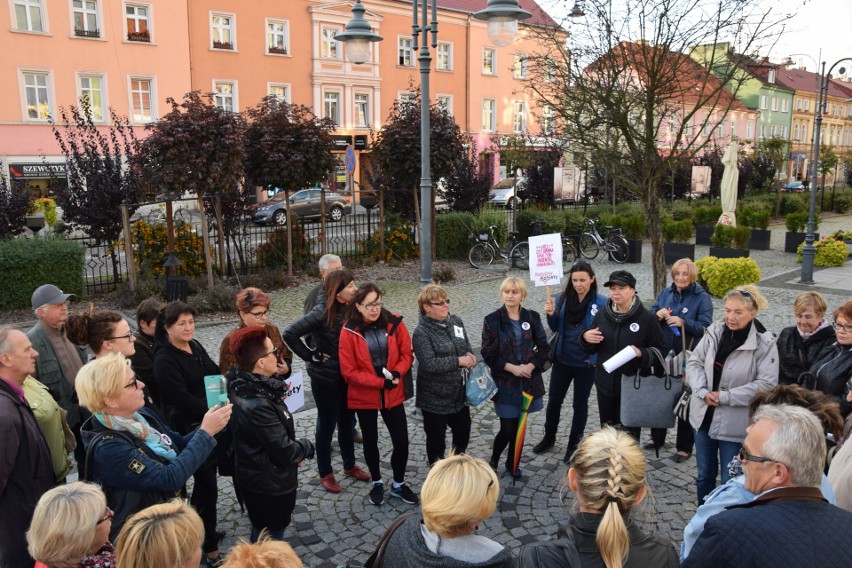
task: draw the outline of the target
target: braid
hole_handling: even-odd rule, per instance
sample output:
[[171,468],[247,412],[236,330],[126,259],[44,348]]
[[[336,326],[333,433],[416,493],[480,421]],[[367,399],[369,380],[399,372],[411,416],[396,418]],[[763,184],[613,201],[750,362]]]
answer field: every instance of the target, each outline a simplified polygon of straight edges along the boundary
[[608,459],[609,463],[607,470],[609,476],[606,481],[607,485],[606,493],[609,497],[620,501],[625,496],[621,486],[622,480],[621,473],[624,467],[621,455],[616,447],[610,449],[610,454]]

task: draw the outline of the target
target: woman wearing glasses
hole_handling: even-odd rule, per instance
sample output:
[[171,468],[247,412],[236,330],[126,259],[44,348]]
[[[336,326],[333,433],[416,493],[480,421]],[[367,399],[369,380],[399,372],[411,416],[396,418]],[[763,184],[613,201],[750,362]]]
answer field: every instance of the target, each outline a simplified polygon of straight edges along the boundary
[[[332,438],[336,428],[345,475],[361,481],[370,481],[370,475],[356,464],[352,423],[354,412],[347,407],[348,396],[346,383],[341,375],[339,355],[339,341],[347,307],[358,289],[351,271],[344,269],[329,273],[323,282],[324,308],[313,310],[290,325],[284,332],[284,340],[291,349],[307,363],[307,371],[311,379],[312,394],[317,407],[315,443],[320,484],[329,492],[338,493],[342,490],[332,470],[331,455]],[[315,349],[308,348],[302,337],[311,335]]]
[[597,293],[597,283],[594,271],[589,263],[578,260],[571,268],[564,291],[546,302],[544,307],[550,329],[559,334],[550,381],[549,400],[547,405],[544,437],[532,450],[537,454],[545,452],[555,444],[562,406],[569,387],[574,383],[573,414],[570,432],[563,462],[568,463],[584,433],[588,416],[588,401],[594,381],[597,354],[587,354],[580,346],[579,337],[584,330],[590,328],[596,313],[606,305],[606,298]]
[[35,509],[27,538],[30,555],[36,560],[35,568],[115,568],[115,552],[109,537],[113,512],[107,505],[105,493],[97,485],[78,481],[53,488],[42,495]]
[[511,552],[499,543],[476,533],[479,526],[493,514],[499,494],[499,482],[495,473],[484,460],[460,453],[437,461],[430,470],[422,487],[422,520],[419,515],[410,517],[391,536],[382,566],[389,568],[414,566],[449,567],[509,568],[516,565]]
[[279,366],[278,351],[262,326],[243,327],[231,335],[229,350],[235,358],[237,365],[229,369],[227,376],[229,397],[234,407],[234,415],[231,426],[234,438],[235,460],[234,483],[245,504],[252,527],[250,541],[256,542],[262,530],[267,530],[271,538],[282,540],[296,503],[297,471],[304,461],[313,457],[314,447],[308,439],[296,439],[294,422],[285,402],[287,386],[283,377],[276,376]]
[[92,361],[83,366],[76,378],[75,387],[79,400],[93,415],[81,428],[89,465],[85,478],[101,485],[108,496],[107,506],[115,512],[110,533],[113,540],[127,518],[134,513],[152,504],[164,502],[179,495],[187,481],[212,453],[216,444],[214,436],[226,426],[231,414],[231,404],[205,412],[199,428],[183,435],[167,427],[156,414],[145,408],[142,390],[144,383],[138,380],[123,354],[112,354]]
[[852,406],[847,397],[852,379],[852,300],[848,300],[835,310],[833,327],[836,335],[836,341],[824,349],[810,369],[815,378],[816,389],[834,397],[839,402],[842,415],[847,418],[852,412]]
[[236,294],[236,307],[240,325],[225,336],[220,345],[219,358],[219,366],[221,374],[226,374],[230,368],[237,365],[237,361],[231,349],[230,344],[231,339],[236,332],[246,327],[258,326],[263,327],[278,353],[278,360],[277,367],[271,375],[285,380],[290,375],[293,355],[286,345],[278,328],[269,319],[271,302],[268,294],[257,288],[247,287]]
[[416,405],[423,412],[423,426],[426,436],[426,446],[427,460],[430,465],[443,458],[446,450],[446,432],[448,425],[452,433],[452,451],[457,454],[465,452],[469,443],[471,427],[470,410],[466,403],[462,370],[472,368],[478,359],[473,354],[468,335],[460,317],[450,314],[450,301],[444,288],[435,284],[429,284],[422,289],[418,298],[420,314],[419,323],[412,337],[413,350],[418,362],[416,389]]
[[695,431],[696,456],[698,473],[696,482],[698,505],[716,486],[716,479],[721,470],[721,483],[725,484],[730,477],[727,466],[740,450],[749,422],[748,405],[753,396],[760,390],[772,388],[778,383],[779,358],[773,335],[756,318],[758,311],[769,306],[766,300],[755,285],[744,285],[729,291],[723,298],[724,318],[708,327],[687,363],[686,375],[693,394],[690,404],[690,422]]
[[364,457],[372,479],[372,486],[369,496],[370,503],[378,506],[384,502],[384,486],[381,472],[378,445],[378,416],[380,413],[390,435],[393,448],[391,459],[393,475],[390,495],[410,504],[419,504],[419,499],[405,482],[409,443],[404,405],[405,399],[403,376],[410,371],[413,360],[410,334],[402,322],[402,317],[383,308],[381,292],[374,283],[365,283],[356,291],[348,310],[348,319],[341,332],[339,348],[341,374],[348,385],[348,407],[356,411],[362,428]]

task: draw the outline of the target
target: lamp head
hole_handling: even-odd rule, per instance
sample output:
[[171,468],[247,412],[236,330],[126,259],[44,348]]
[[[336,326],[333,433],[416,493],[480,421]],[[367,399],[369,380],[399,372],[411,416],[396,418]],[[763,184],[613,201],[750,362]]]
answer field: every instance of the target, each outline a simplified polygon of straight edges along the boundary
[[487,27],[489,40],[496,45],[501,47],[509,45],[514,41],[518,27],[518,21],[530,18],[532,14],[520,8],[518,0],[488,0],[486,8],[473,14],[474,19],[487,20]]
[[369,23],[364,17],[366,10],[361,3],[361,0],[356,0],[351,10],[353,15],[352,19],[346,24],[344,32],[335,34],[334,38],[347,44],[346,49],[347,58],[353,63],[358,64],[362,64],[366,62],[370,59],[370,43],[375,42],[382,41],[382,37],[374,33]]
[[579,1],[577,1],[572,8],[568,16],[573,19],[577,19],[585,16],[585,13]]

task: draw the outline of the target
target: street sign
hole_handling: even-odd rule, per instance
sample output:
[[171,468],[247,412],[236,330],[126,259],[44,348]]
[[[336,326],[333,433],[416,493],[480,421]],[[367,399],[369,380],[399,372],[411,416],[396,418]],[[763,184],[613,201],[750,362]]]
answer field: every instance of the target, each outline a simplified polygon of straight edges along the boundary
[[356,164],[356,160],[354,148],[350,145],[347,145],[345,152],[345,158],[344,160],[347,172],[350,174],[354,174]]

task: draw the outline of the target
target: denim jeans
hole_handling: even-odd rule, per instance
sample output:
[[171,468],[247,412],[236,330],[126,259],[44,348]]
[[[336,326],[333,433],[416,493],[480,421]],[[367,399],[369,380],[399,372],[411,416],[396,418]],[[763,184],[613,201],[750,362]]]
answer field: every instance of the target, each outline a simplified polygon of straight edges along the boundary
[[583,436],[588,417],[588,402],[591,390],[594,384],[595,368],[590,366],[582,367],[576,367],[565,365],[557,360],[554,363],[551,375],[549,389],[549,397],[546,411],[545,434],[556,436],[561,415],[561,408],[570,385],[574,382],[574,392],[572,404],[573,412],[570,434],[571,438],[579,439]]
[[725,484],[729,480],[728,465],[741,449],[741,443],[717,440],[710,437],[708,429],[695,430],[695,452],[697,464],[697,478],[696,482],[698,505],[702,504],[704,499],[716,486],[716,478],[720,471],[721,465],[721,484]]
[[346,385],[331,386],[321,381],[312,381],[312,393],[317,409],[317,413],[315,437],[315,449],[319,474],[321,478],[333,472],[331,462],[331,443],[336,428],[344,469],[351,469],[355,464],[355,456],[353,434],[353,420],[354,412],[347,409]]

